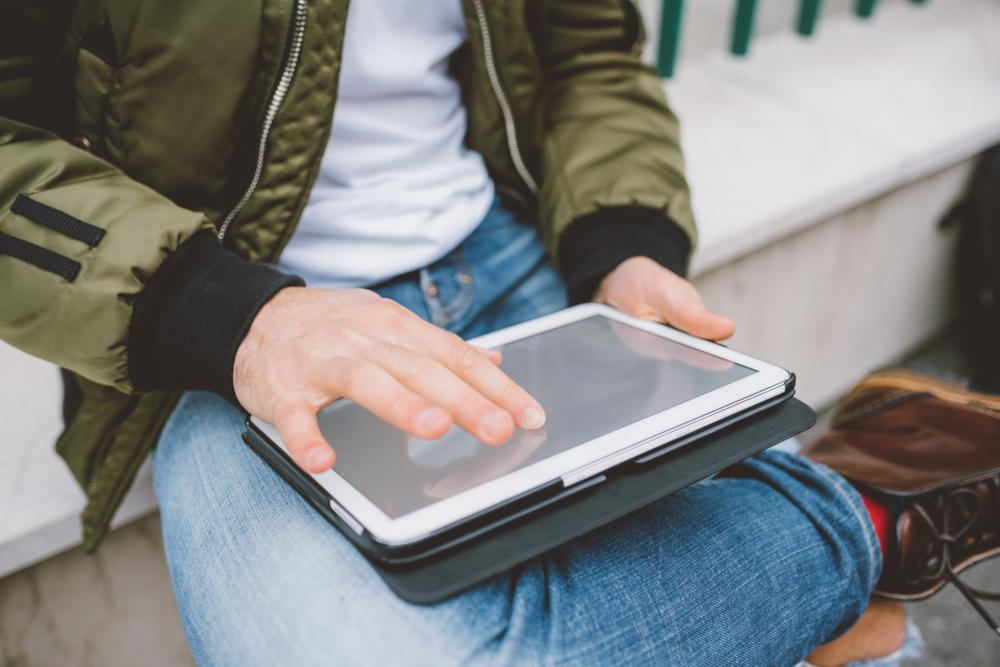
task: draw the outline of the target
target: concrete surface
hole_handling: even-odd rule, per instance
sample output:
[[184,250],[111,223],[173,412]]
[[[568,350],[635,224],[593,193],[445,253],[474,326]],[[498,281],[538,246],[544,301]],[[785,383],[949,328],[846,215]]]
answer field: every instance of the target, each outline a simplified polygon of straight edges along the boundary
[[189,667],[193,662],[181,629],[167,575],[158,516],[151,516],[113,532],[97,556],[89,556],[77,548],[0,580],[0,667]]

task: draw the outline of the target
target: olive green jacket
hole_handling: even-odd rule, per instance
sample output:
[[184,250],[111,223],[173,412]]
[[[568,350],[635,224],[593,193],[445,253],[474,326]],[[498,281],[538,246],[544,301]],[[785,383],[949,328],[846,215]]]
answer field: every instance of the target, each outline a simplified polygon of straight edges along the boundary
[[[69,371],[76,404],[56,447],[89,497],[83,518],[86,547],[95,547],[185,386],[140,387],[135,379],[134,320],[145,291],[192,237],[222,234],[224,245],[247,261],[273,264],[295,228],[319,168],[334,111],[348,0],[0,0],[0,339]],[[454,59],[468,109],[468,144],[482,154],[498,188],[532,205],[551,253],[565,274],[609,270],[566,250],[566,230],[609,210],[592,235],[578,234],[572,245],[613,249],[631,225],[648,249],[631,252],[657,257],[658,239],[647,232],[651,212],[664,230],[684,230],[686,252],[695,237],[674,116],[668,111],[658,75],[639,60],[642,33],[632,0],[462,0],[470,41]],[[609,220],[618,217],[622,234],[608,233]]]

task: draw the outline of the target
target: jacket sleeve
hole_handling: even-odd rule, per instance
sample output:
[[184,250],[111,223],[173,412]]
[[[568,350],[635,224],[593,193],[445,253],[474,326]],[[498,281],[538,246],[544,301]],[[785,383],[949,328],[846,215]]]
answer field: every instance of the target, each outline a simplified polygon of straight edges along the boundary
[[230,394],[232,358],[256,311],[278,288],[297,281],[263,265],[245,262],[216,241],[210,222],[202,214],[182,208],[88,152],[26,122],[37,69],[31,55],[0,47],[0,198],[0,339],[97,383],[125,392],[170,388],[204,388]]
[[685,274],[696,232],[680,147],[678,121],[667,105],[660,75],[640,59],[644,35],[641,20],[633,0],[550,0],[544,11],[536,43],[546,80],[546,121],[541,163],[540,219],[552,253],[568,283],[573,302],[589,299],[601,278],[626,258],[638,255],[649,256],[678,273]]

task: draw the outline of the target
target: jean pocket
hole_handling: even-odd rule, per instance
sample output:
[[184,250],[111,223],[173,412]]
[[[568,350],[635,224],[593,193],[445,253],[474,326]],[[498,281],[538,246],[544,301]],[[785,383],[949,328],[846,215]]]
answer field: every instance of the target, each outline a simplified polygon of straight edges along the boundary
[[464,258],[459,255],[450,258],[431,269],[422,271],[420,276],[421,286],[432,321],[435,325],[448,329],[454,329],[470,310],[474,302],[475,288],[472,273]]

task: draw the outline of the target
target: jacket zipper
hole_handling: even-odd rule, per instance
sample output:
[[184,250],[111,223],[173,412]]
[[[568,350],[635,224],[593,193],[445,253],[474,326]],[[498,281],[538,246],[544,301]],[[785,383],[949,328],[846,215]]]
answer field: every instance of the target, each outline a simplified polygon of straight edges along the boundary
[[[307,16],[307,0],[295,0],[293,24],[290,47],[287,51],[279,80],[268,104],[259,139],[256,165],[250,182],[243,195],[221,223],[218,234],[220,241],[224,238],[233,220],[249,200],[258,186],[262,173],[269,136],[276,116],[289,90],[297,68],[303,45]],[[112,442],[110,439],[98,449],[88,471],[88,493],[92,496],[97,480],[97,474],[106,458]]]
[[[263,170],[269,136],[278,112],[290,88],[301,55],[307,19],[307,0],[296,0],[292,40],[279,81],[268,105],[258,144],[256,165],[250,182],[243,195],[221,223],[218,234],[220,240],[224,239],[232,222],[253,195],[259,183]],[[537,194],[538,186],[523,160],[517,140],[515,123],[510,105],[501,85],[494,60],[491,36],[481,0],[473,0],[483,44],[486,69],[490,84],[503,116],[509,152],[516,171],[531,192]]]
[[307,20],[307,0],[295,0],[293,24],[290,47],[287,51],[279,80],[267,107],[258,142],[256,163],[252,177],[243,195],[223,220],[218,230],[218,239],[223,240],[232,222],[254,194],[262,175],[269,138],[276,117],[288,93],[295,75],[302,51]]
[[[86,480],[86,492],[89,497],[93,496],[95,491],[98,474],[104,463],[111,448],[114,443],[114,438],[110,437],[106,437],[99,445],[87,469]],[[120,419],[116,419],[116,424],[121,424]]]
[[524,163],[517,141],[516,130],[512,110],[501,85],[494,59],[491,36],[482,2],[482,0],[473,0],[482,39],[485,63],[488,77],[492,90],[496,98],[503,116],[507,141],[510,155],[516,171],[529,190],[534,194],[538,194],[538,185]]
[[108,438],[100,445],[88,469],[87,476],[87,493],[88,497],[92,497],[96,489],[97,473],[103,465],[114,439]]

